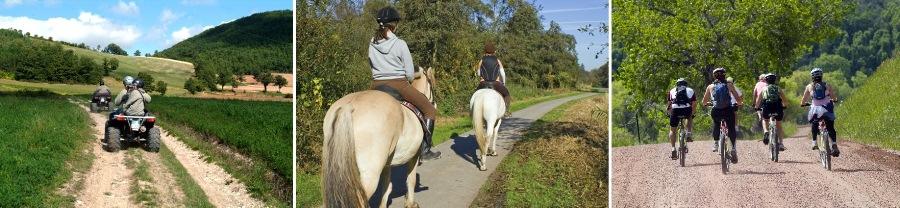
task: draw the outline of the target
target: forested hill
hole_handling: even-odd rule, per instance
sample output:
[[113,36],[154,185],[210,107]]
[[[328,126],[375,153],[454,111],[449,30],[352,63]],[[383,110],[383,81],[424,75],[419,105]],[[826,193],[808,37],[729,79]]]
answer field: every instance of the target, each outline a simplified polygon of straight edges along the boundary
[[222,70],[229,70],[236,74],[250,74],[267,71],[292,72],[292,12],[288,10],[279,10],[253,14],[207,30],[195,36],[180,42],[169,48],[160,52],[155,56],[166,58],[181,60],[199,64],[211,69]]

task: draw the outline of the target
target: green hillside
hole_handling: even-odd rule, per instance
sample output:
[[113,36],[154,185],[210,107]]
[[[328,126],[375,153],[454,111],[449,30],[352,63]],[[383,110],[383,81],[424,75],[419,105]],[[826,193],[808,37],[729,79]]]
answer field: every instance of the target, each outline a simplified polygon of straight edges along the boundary
[[292,13],[288,10],[280,10],[254,14],[207,30],[195,36],[182,41],[171,47],[159,52],[154,56],[198,63],[216,69],[224,69],[243,74],[265,71],[292,72],[292,63]]
[[104,58],[116,58],[119,62],[119,68],[109,74],[119,80],[126,75],[135,76],[140,72],[147,72],[151,74],[155,80],[161,80],[167,83],[167,94],[181,94],[188,93],[183,89],[183,85],[187,79],[193,75],[193,65],[189,63],[180,61],[149,57],[124,56],[109,54],[75,47],[63,46],[66,48],[71,49],[74,53],[84,57],[89,57],[98,63],[102,63]]
[[900,92],[900,83],[896,79],[896,75],[900,74],[900,59],[897,58],[899,54],[895,54],[893,59],[889,59],[881,64],[875,73],[871,75],[861,87],[850,97],[846,99],[836,111],[838,118],[836,122],[839,139],[849,139],[868,144],[872,144],[900,151],[900,137],[895,129],[900,125],[900,104]]

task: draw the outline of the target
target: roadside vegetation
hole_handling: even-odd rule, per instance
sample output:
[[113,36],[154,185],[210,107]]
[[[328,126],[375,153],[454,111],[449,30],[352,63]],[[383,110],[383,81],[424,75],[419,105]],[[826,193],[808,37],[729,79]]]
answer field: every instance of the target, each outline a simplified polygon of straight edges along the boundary
[[24,91],[20,92],[0,92],[0,142],[0,169],[0,207],[59,207],[68,206],[74,199],[73,193],[65,193],[58,191],[75,173],[85,172],[89,168],[93,158],[90,152],[80,151],[95,138],[91,126],[91,121],[85,111],[67,100],[69,98],[44,91]]
[[158,97],[148,106],[159,116],[159,124],[175,135],[189,146],[209,156],[209,160],[218,164],[230,174],[247,185],[250,193],[272,206],[287,206],[291,200],[290,190],[292,178],[292,152],[291,103],[284,102],[247,101],[200,99],[169,97]]
[[894,58],[884,62],[866,82],[867,84],[861,87],[841,104],[841,108],[836,111],[838,119],[836,126],[838,134],[838,139],[847,139],[862,143],[900,151],[900,137],[897,133],[897,128],[900,124],[898,117],[900,113],[900,92],[900,83],[896,79],[896,75],[900,74],[900,59]]
[[608,110],[605,94],[572,101],[556,108],[537,121],[527,130],[523,140],[517,142],[508,156],[502,161],[497,170],[483,186],[477,198],[473,203],[473,207],[606,207],[608,189],[607,185],[607,120]]

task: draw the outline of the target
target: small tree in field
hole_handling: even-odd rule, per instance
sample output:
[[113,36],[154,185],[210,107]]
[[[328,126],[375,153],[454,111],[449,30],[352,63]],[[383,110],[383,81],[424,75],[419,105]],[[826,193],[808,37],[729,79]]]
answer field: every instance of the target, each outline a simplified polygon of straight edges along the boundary
[[258,77],[254,77],[264,86],[264,92],[267,92],[267,86],[272,83],[274,82],[274,78],[271,73],[267,72],[265,72]]
[[287,79],[280,75],[276,76],[275,75],[274,81],[274,85],[277,86],[278,86],[278,90],[280,91],[282,87],[286,86],[288,83]]
[[161,80],[156,83],[156,91],[160,93],[160,94],[164,96],[166,94],[167,88],[167,84]]

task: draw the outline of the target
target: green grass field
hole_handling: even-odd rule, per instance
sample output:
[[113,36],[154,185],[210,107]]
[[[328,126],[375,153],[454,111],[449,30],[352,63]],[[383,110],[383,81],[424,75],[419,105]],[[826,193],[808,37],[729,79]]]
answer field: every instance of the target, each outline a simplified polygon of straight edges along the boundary
[[894,58],[884,62],[874,74],[870,75],[864,84],[838,107],[835,111],[837,115],[836,126],[838,134],[838,139],[848,139],[863,143],[896,150],[900,150],[900,135],[897,130],[900,125],[900,95],[900,83],[895,79],[900,72],[900,59]]
[[[292,108],[290,102],[274,102],[200,99],[172,97],[154,97],[149,108],[159,116],[158,123],[178,137],[188,145],[210,157],[212,161],[221,165],[224,169],[247,185],[251,193],[271,205],[287,205],[290,199],[290,194],[276,193],[284,186],[290,187],[292,172]],[[242,160],[220,150],[215,146],[218,142],[251,158],[254,164],[241,163]],[[278,175],[282,180],[274,185],[269,175],[270,171]],[[275,203],[276,199],[282,203]]]
[[0,207],[55,207],[66,206],[74,200],[73,196],[67,196],[68,193],[58,193],[58,189],[71,177],[72,173],[86,170],[90,165],[92,158],[89,153],[80,152],[93,139],[91,121],[85,112],[73,103],[68,102],[67,98],[46,92],[19,92],[17,93],[0,93],[0,153]]
[[104,58],[116,58],[119,62],[119,68],[111,73],[111,76],[122,77],[126,75],[135,76],[140,72],[147,72],[151,74],[155,80],[161,80],[167,83],[167,94],[185,94],[188,92],[182,88],[186,80],[194,74],[193,65],[186,63],[156,58],[124,56],[102,53],[90,50],[80,48],[65,46],[68,49],[73,50],[75,54],[87,57],[94,59],[98,63],[102,63]]

